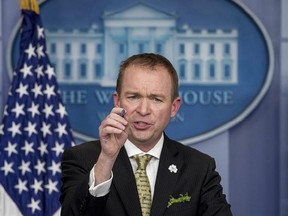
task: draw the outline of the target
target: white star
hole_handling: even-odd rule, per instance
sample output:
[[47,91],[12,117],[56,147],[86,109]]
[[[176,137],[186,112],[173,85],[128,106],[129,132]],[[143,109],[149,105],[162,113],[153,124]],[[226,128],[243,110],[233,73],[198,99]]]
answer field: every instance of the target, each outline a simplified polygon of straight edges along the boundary
[[58,126],[55,130],[55,132],[57,132],[60,139],[62,137],[64,133],[66,135],[67,135],[66,126],[66,124],[63,124],[62,126],[62,124],[58,122]]
[[23,85],[21,82],[20,85],[18,89],[16,89],[16,92],[20,94],[20,98],[22,98],[23,95],[28,95],[27,89],[28,87],[28,85]]
[[46,89],[44,90],[44,94],[46,94],[49,100],[52,95],[55,96],[56,95],[54,91],[55,86],[49,86],[47,83],[46,85]]
[[38,149],[40,152],[40,153],[42,157],[45,153],[48,154],[47,145],[48,144],[46,144],[42,141],[41,140],[40,147],[39,145]]
[[8,93],[9,96],[12,96],[11,87]]
[[36,50],[37,54],[37,55],[39,59],[42,57],[46,56],[45,55],[43,51],[44,48],[43,45],[39,45],[39,43]]
[[31,137],[33,133],[36,134],[37,134],[36,128],[37,124],[38,123],[31,124],[33,123],[29,121],[27,127],[24,128],[24,130],[28,132],[29,137]]
[[22,175],[25,175],[26,172],[31,172],[31,169],[29,167],[31,163],[30,161],[26,162],[23,160],[22,159],[21,166],[17,167],[20,169],[18,170],[21,170]]
[[9,140],[8,145],[6,148],[3,149],[8,152],[8,156],[10,157],[13,153],[18,154],[17,149],[16,151],[17,143],[12,144]]
[[53,107],[52,103],[50,106],[46,103],[45,103],[43,111],[45,113],[45,117],[48,119],[50,115],[53,116],[54,116]]
[[39,84],[39,86],[36,82],[33,89],[30,90],[34,93],[34,97],[37,98],[39,94],[40,95],[43,95],[41,88],[42,88],[42,85]]
[[29,45],[29,49],[28,47],[24,52],[28,54],[28,59],[29,59],[33,56],[37,57],[36,56],[34,49],[35,51],[35,46],[34,48],[31,42]]
[[13,137],[17,134],[21,135],[21,131],[20,130],[21,124],[20,123],[16,124],[14,123],[16,122],[12,122],[12,125],[9,129],[8,127],[8,132],[9,130],[12,134],[12,138]]
[[52,161],[52,165],[48,167],[48,171],[49,169],[51,171],[53,175],[56,175],[57,171],[59,173],[61,173],[60,164],[61,163],[55,163],[55,161]]
[[31,202],[26,206],[29,208],[31,208],[32,213],[35,214],[33,213],[37,210],[41,211],[41,210],[40,206],[39,208],[40,200],[34,200],[34,198],[31,198]]
[[1,171],[2,169],[4,171],[4,175],[6,176],[10,173],[8,172],[14,173],[14,170],[12,169],[13,165],[13,162],[9,163],[6,161],[4,161],[4,165],[5,166],[1,167]]
[[43,181],[42,180],[38,181],[37,179],[34,179],[34,182],[31,186],[32,189],[34,189],[34,194],[37,194],[39,190],[40,191],[43,191],[43,186],[42,188]]
[[27,109],[29,113],[30,111],[33,118],[35,117],[33,116],[37,115],[35,114],[40,115],[39,108],[39,104],[35,104],[33,101],[31,107]]
[[43,38],[44,38],[44,28],[42,28],[39,26],[37,26],[38,39]]
[[48,134],[52,135],[52,134],[50,130],[51,125],[50,124],[46,124],[44,121],[42,124],[42,126],[40,130],[42,131],[44,139],[47,135]]
[[17,190],[18,188],[18,193],[20,194],[24,191],[28,191],[28,190],[27,186],[26,188],[27,180],[22,181],[22,180],[18,178],[18,184],[14,186]]
[[25,150],[25,153],[26,157],[29,153],[29,152],[34,153],[33,144],[34,146],[33,142],[29,143],[26,141],[25,142],[25,146],[24,146],[21,148],[24,152]]
[[1,124],[0,127],[0,135],[4,135],[4,124]]
[[37,65],[37,69],[36,67],[35,72],[37,73],[37,77],[38,79],[42,76],[44,76],[43,69],[43,65],[39,66],[41,65]]
[[24,108],[25,105],[23,104],[20,105],[17,101],[16,104],[16,105],[11,111],[15,113],[16,114],[16,118],[20,117],[19,116],[19,115],[23,114],[21,115],[25,115]]
[[45,72],[48,76],[49,80],[50,78],[51,80],[52,76],[55,76],[54,68],[49,65],[48,64],[47,69]]
[[9,106],[5,105],[4,110],[4,116],[8,116],[8,112],[7,111],[8,107]]
[[37,174],[40,175],[42,171],[44,174],[46,172],[45,167],[45,162],[41,162],[38,158],[37,163],[34,167],[37,171]]
[[23,73],[24,79],[29,75],[32,76],[32,71],[31,73],[32,65],[28,66],[25,62],[23,68],[20,69],[20,72]]
[[54,150],[57,157],[58,156],[64,152],[64,143],[60,144],[56,141],[55,145],[56,146],[52,148],[53,152]]
[[67,113],[65,108],[60,102],[59,107],[56,111],[57,114],[58,112],[61,117],[62,119],[66,114],[67,116]]
[[49,178],[49,183],[45,185],[45,188],[48,189],[50,195],[53,191],[58,192],[58,190],[56,186],[57,186],[57,181],[54,181],[54,182],[50,179]]

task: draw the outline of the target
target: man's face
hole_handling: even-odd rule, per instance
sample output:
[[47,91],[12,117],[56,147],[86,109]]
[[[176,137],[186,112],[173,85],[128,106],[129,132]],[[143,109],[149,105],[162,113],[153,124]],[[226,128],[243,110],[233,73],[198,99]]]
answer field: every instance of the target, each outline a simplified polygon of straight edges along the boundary
[[126,68],[121,89],[121,95],[115,94],[114,99],[115,106],[123,107],[127,111],[125,117],[129,123],[128,128],[128,137],[130,141],[143,150],[150,150],[159,140],[163,131],[169,122],[171,117],[175,116],[180,106],[181,101],[179,97],[172,101],[171,97],[172,93],[172,84],[170,75],[164,67],[158,66],[153,69],[146,67],[136,65],[132,65]]

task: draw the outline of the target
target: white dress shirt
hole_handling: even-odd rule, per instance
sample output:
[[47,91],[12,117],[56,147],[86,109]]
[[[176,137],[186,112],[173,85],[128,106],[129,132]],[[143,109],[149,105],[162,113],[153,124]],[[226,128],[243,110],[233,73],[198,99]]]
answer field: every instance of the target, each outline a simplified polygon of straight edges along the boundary
[[[132,158],[135,155],[141,155],[148,154],[154,157],[150,160],[146,168],[147,175],[149,180],[151,191],[151,198],[153,199],[155,183],[156,181],[156,177],[158,169],[160,156],[162,150],[164,139],[163,133],[160,139],[156,145],[149,151],[148,152],[144,152],[138,148],[132,143],[128,140],[125,142],[124,146],[128,155],[134,173],[135,173],[137,169],[137,165],[136,161]],[[113,172],[111,172],[111,178],[104,182],[98,185],[94,186],[95,182],[94,173],[94,167],[93,167],[90,172],[89,185],[89,191],[92,196],[99,197],[104,196],[109,193],[113,177]]]

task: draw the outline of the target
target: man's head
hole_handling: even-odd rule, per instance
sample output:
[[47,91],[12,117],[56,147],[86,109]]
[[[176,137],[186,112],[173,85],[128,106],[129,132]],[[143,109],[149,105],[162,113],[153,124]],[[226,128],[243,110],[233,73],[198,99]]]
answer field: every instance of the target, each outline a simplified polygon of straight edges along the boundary
[[141,54],[130,57],[122,63],[117,83],[116,91],[114,95],[114,103],[116,107],[123,107],[126,111],[125,118],[128,122],[128,127],[127,131],[129,140],[139,148],[145,151],[149,151],[159,140],[164,130],[170,121],[171,118],[174,117],[180,108],[181,100],[178,94],[178,81],[177,74],[171,63],[165,57],[155,54]]
[[169,72],[171,79],[172,83],[172,90],[171,97],[172,95],[172,100],[178,97],[179,96],[178,83],[178,76],[176,70],[168,59],[161,55],[152,53],[142,53],[144,54],[139,54],[131,56],[127,60],[123,61],[120,67],[116,85],[116,92],[120,95],[123,79],[124,74],[127,67],[133,65],[137,65],[150,68],[151,69],[155,68],[157,66],[163,66]]

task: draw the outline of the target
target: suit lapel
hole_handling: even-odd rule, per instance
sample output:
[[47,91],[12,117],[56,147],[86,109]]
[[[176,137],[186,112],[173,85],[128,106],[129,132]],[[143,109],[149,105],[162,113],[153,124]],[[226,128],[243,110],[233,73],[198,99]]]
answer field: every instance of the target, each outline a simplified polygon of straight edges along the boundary
[[[151,216],[163,215],[167,207],[170,195],[172,195],[182,166],[183,164],[183,160],[175,146],[171,142],[165,135],[165,138],[163,148],[161,154],[155,187],[155,189],[151,211]],[[169,170],[168,168],[173,164],[177,167],[177,171],[175,172]]]
[[122,148],[114,165],[113,170],[113,183],[120,198],[123,203],[124,207],[129,215],[135,216],[137,215],[141,215],[141,211],[140,202],[139,202],[137,189],[133,172],[128,156],[125,149],[126,148]]

